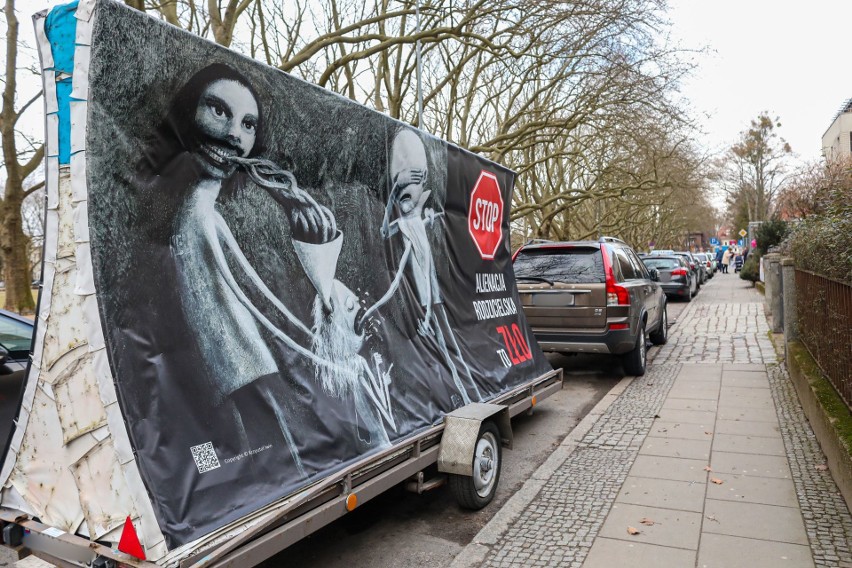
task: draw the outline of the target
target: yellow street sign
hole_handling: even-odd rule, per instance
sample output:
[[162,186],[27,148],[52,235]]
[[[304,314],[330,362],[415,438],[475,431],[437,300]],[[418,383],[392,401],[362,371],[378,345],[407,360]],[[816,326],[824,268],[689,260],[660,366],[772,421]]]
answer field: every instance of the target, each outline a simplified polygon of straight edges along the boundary
[[738,234],[742,237],[746,237],[747,233],[747,231],[743,229],[741,229]]

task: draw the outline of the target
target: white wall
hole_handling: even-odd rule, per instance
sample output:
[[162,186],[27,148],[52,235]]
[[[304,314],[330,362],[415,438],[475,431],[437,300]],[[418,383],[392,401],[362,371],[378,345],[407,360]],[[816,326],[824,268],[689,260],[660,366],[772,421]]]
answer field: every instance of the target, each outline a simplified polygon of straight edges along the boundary
[[833,156],[846,155],[852,155],[852,146],[850,146],[850,133],[852,133],[852,112],[846,112],[837,117],[822,137],[823,154],[827,159]]

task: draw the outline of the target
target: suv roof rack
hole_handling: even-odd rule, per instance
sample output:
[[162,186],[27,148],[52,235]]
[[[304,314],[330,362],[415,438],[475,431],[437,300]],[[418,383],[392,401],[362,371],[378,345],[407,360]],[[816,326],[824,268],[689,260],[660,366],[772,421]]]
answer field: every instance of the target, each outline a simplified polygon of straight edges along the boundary
[[601,236],[598,240],[599,243],[614,242],[623,244],[627,244],[623,240],[618,238],[606,236]]

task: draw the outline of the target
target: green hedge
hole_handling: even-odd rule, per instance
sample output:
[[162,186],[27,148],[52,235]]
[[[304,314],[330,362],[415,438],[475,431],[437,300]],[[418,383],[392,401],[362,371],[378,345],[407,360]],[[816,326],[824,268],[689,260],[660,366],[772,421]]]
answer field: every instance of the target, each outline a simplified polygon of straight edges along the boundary
[[756,231],[756,237],[757,247],[763,255],[772,247],[782,243],[789,233],[789,226],[787,222],[779,219],[772,219],[761,224]]
[[747,280],[753,283],[757,282],[759,279],[759,270],[761,254],[759,249],[755,249],[751,254],[749,254],[739,274],[741,279]]
[[788,241],[789,251],[794,258],[797,267],[847,283],[852,285],[852,192],[837,189],[826,191],[823,211],[819,214],[811,216],[795,224]]

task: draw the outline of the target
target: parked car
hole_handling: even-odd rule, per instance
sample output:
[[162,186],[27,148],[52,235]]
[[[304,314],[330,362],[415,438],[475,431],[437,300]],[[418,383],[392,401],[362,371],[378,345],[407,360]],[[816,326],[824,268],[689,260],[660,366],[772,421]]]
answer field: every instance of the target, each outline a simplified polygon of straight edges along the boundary
[[710,277],[709,272],[704,261],[703,262],[699,254],[701,253],[695,253],[689,252],[688,254],[690,255],[695,263],[699,277],[699,284],[702,285],[706,284]]
[[697,288],[700,290],[701,285],[705,283],[705,274],[699,263],[691,253],[687,251],[676,251],[674,254],[678,256],[682,256],[687,262],[691,271],[696,279]]
[[668,256],[656,255],[642,259],[648,270],[655,269],[658,273],[659,283],[665,294],[669,297],[683,298],[688,302],[697,294],[697,281],[685,258],[681,256],[672,255]]
[[715,262],[712,262],[709,254],[705,253],[694,253],[693,255],[696,259],[701,265],[706,275],[706,279],[705,281],[710,279],[714,276],[715,270]]
[[715,276],[716,272],[717,272],[718,268],[715,258],[715,254],[711,252],[706,252],[702,254],[704,254],[707,260],[707,265],[710,270],[711,276]]
[[664,256],[674,254],[674,251],[670,249],[657,249],[652,251],[651,250],[650,255],[660,255]]
[[0,310],[0,380],[4,383],[11,381],[23,381],[23,376],[25,372],[30,353],[33,334],[33,321],[6,310]]
[[535,336],[543,350],[566,353],[607,353],[621,356],[626,373],[633,375],[643,375],[646,367],[646,336],[657,346],[667,341],[666,297],[658,282],[657,270],[648,270],[632,249],[622,241],[605,236],[598,241],[552,242],[536,242],[524,246],[515,253],[514,266],[522,307]]

